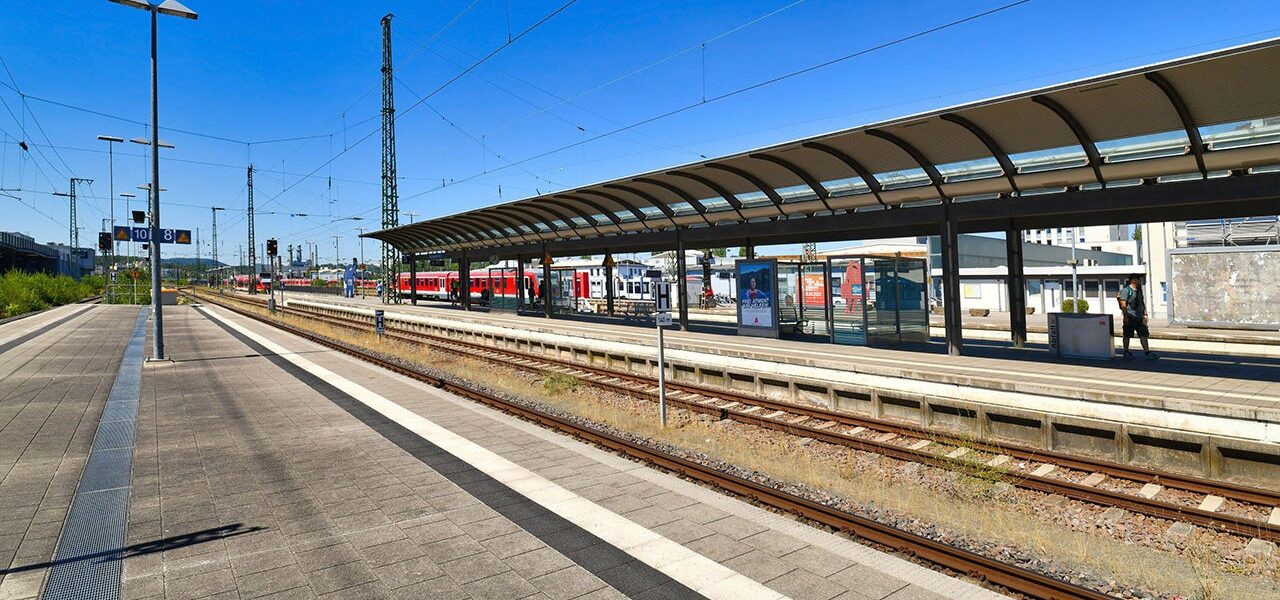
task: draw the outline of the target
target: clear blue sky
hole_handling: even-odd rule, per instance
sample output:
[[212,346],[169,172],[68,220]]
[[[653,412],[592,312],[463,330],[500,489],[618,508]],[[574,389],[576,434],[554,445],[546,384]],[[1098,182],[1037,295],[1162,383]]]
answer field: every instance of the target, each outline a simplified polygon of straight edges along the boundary
[[[830,130],[1280,35],[1280,14],[1273,1],[1146,0],[1129,2],[1041,0],[533,161],[487,174],[495,169],[700,100],[712,96],[995,7],[1004,2],[775,0],[613,2],[580,0],[397,121],[401,208],[421,219]],[[559,0],[473,0],[375,2],[188,0],[199,21],[161,17],[161,137],[178,148],[162,152],[163,226],[200,230],[207,249],[211,204],[231,209],[219,216],[220,259],[232,263],[244,239],[245,166],[254,162],[257,209],[257,232],[258,242],[276,236],[284,244],[318,241],[330,261],[337,233],[342,257],[359,255],[354,227],[378,225],[380,17],[395,12],[396,99],[401,111],[472,63],[565,3]],[[0,230],[21,230],[42,241],[67,240],[67,201],[49,192],[66,192],[68,175],[93,179],[78,209],[82,245],[91,245],[108,210],[108,162],[99,134],[140,137],[149,118],[148,26],[146,13],[101,0],[0,4],[0,55],[10,70],[0,80],[34,96],[126,119],[89,114],[0,90],[11,113],[0,106],[0,188],[22,188],[0,196]],[[133,191],[148,178],[141,145],[116,146],[115,192]],[[776,11],[772,16],[601,89],[609,81]],[[222,141],[170,130],[166,126],[240,141]],[[424,49],[432,35],[465,10],[465,14]],[[319,135],[303,142],[244,143]],[[20,137],[33,146],[29,156],[16,146]],[[366,257],[376,256],[376,243],[366,242]],[[194,255],[190,246],[165,250]],[[331,223],[330,217],[365,217]]]

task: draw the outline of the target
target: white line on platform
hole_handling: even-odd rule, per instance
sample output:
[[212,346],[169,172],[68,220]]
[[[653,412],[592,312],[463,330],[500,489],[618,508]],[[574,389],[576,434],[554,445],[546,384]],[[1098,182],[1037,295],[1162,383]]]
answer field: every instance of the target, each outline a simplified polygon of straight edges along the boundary
[[760,599],[779,600],[783,595],[723,565],[570,491],[415,413],[384,397],[323,367],[220,315],[217,310],[207,309],[207,314],[247,336],[288,361],[322,379],[404,427],[539,504],[697,592],[713,599],[734,600]]

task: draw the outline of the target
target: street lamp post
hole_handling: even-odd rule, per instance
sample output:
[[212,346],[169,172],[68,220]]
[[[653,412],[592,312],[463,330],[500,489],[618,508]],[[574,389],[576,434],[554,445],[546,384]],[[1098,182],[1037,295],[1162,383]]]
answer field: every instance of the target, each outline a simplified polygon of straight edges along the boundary
[[[126,219],[126,223],[131,223],[131,205],[132,199],[136,197],[136,194],[126,192],[119,195],[126,203],[126,214],[129,215]],[[130,235],[129,250],[131,261],[136,251],[132,239],[132,235]]]
[[152,290],[153,330],[153,360],[165,360],[164,350],[161,296],[161,257],[159,240],[160,218],[159,146],[158,101],[157,15],[162,14],[194,20],[199,16],[176,0],[165,0],[157,5],[145,0],[109,0],[112,2],[149,11],[151,19],[151,130],[152,134],[151,145],[151,179],[150,202],[152,217],[150,225],[150,247]]
[[111,228],[106,230],[112,232],[113,238],[112,266],[114,267],[116,262],[116,256],[118,253],[118,242],[114,242],[114,227],[116,223],[114,216],[114,191],[113,148],[115,143],[123,143],[123,138],[115,136],[103,135],[98,135],[97,139],[108,143],[109,155],[109,187],[110,209],[110,216]]
[[365,267],[364,248],[364,240],[363,235],[365,231],[366,227],[356,227],[355,229],[360,235],[359,239],[360,243],[360,264],[359,264],[361,284],[361,296],[362,298],[366,297],[365,293],[364,278]]

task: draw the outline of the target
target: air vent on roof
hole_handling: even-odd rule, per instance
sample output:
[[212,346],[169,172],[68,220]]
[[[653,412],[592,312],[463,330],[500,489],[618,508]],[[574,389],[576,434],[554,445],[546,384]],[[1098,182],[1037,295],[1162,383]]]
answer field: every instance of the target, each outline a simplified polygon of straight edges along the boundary
[[1094,86],[1089,88],[1085,88],[1077,90],[1077,93],[1086,93],[1108,88],[1113,87],[1120,85],[1116,82],[1112,82]]

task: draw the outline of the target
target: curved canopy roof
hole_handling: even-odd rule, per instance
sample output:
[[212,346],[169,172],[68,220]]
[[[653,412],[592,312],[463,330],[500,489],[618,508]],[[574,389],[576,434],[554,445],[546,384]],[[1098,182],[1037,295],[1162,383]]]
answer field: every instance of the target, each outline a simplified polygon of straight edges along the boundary
[[1187,176],[1204,179],[1220,171],[1244,172],[1280,162],[1280,40],[1275,39],[816,136],[736,154],[556,192],[366,234],[408,253],[451,252],[758,221],[799,219],[955,200],[994,198],[1001,202],[1070,190],[1102,188]]

